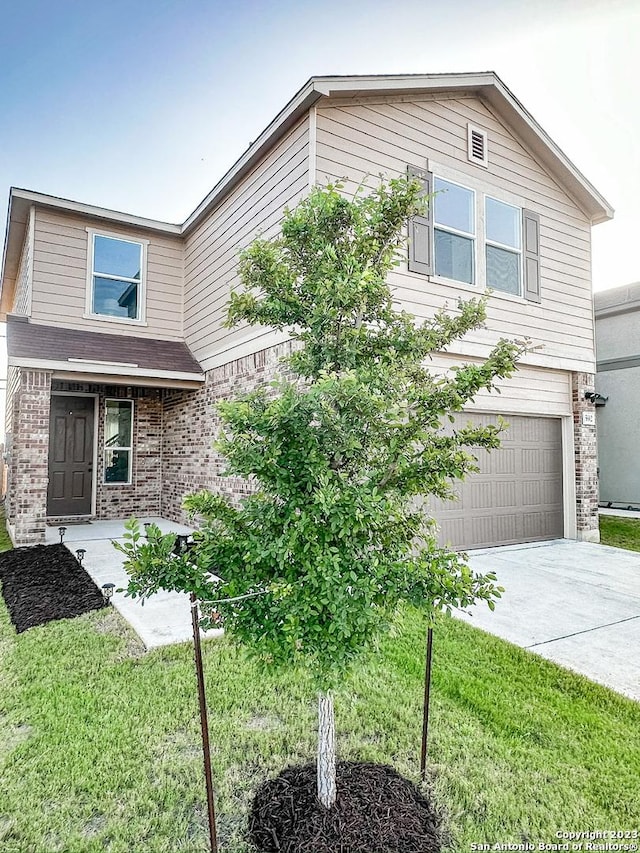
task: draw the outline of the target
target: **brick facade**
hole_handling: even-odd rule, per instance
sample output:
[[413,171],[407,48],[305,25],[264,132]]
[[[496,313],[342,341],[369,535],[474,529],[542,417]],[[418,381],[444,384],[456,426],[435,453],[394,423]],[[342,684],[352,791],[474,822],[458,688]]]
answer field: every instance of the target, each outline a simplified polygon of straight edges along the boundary
[[[7,431],[9,435],[8,455],[7,516],[9,531],[16,546],[43,543],[47,519],[47,504],[50,406],[51,395],[60,392],[95,396],[98,409],[97,427],[96,512],[90,518],[111,519],[160,514],[162,422],[162,390],[121,386],[110,386],[92,383],[52,381],[49,372],[20,370],[18,383],[12,397]],[[134,403],[132,484],[105,484],[103,475],[105,464],[104,436],[105,402],[109,398],[132,399]],[[58,523],[64,520],[57,517],[53,522]]]
[[[96,395],[98,410],[96,505],[95,518],[102,519],[128,518],[133,515],[158,515],[160,511],[161,470],[162,400],[162,390],[121,386],[110,386],[92,383],[54,381],[52,391]],[[106,399],[134,400],[132,484],[104,484],[105,453],[104,443],[105,404]]]
[[48,480],[49,418],[51,383],[50,371],[22,370],[17,378],[10,415],[10,438],[8,448],[8,487],[6,511],[8,528],[14,543],[22,545],[37,544],[43,540],[46,518],[46,504]]
[[[251,492],[251,484],[241,478],[224,476],[225,462],[213,447],[220,425],[214,406],[216,402],[246,393],[286,372],[279,360],[291,351],[291,344],[284,344],[234,361],[208,372],[203,386],[194,390],[157,389],[70,382],[52,381],[50,372],[21,370],[11,402],[9,424],[7,517],[12,538],[17,545],[35,544],[44,540],[48,478],[49,420],[50,396],[58,392],[96,395],[98,411],[96,490],[96,519],[110,519],[158,515],[180,522],[189,522],[181,506],[186,495],[203,488],[228,495],[236,500]],[[574,372],[572,379],[577,517],[577,535],[579,539],[598,541],[598,490],[596,426],[583,422],[582,412],[594,412],[593,403],[585,399],[585,392],[594,389],[594,374]],[[133,473],[131,485],[103,483],[105,399],[134,399]]]
[[220,425],[214,407],[216,401],[232,398],[250,391],[286,372],[279,360],[291,352],[291,344],[283,344],[234,361],[207,372],[205,386],[195,391],[165,391],[162,460],[162,493],[161,516],[188,524],[188,520],[182,508],[182,501],[186,495],[203,488],[227,495],[236,500],[251,492],[251,484],[241,478],[224,476],[224,461],[213,447]]
[[[160,515],[161,481],[161,452],[163,416],[162,407],[162,391],[158,389],[134,389],[138,392],[134,400],[134,414],[132,480],[130,485],[104,483],[104,449],[105,399],[122,395],[105,392],[99,396],[98,440],[99,472],[96,500],[96,517],[103,519],[128,518],[132,516],[156,516]],[[122,399],[132,399],[128,396]]]
[[578,372],[572,374],[572,399],[574,432],[577,539],[599,543],[597,439],[595,421],[592,425],[583,423],[583,413],[587,412],[595,415],[594,403],[585,399],[585,392],[595,390],[595,374]]

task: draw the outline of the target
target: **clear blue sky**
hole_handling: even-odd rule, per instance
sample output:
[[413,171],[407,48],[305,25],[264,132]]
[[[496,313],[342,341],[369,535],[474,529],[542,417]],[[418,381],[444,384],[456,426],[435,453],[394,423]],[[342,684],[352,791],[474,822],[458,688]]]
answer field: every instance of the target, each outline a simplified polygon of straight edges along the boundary
[[270,2],[182,0],[58,0],[4,1],[0,8],[0,221],[2,232],[9,187],[14,185],[169,221],[181,221],[296,91],[313,74],[429,72],[495,70],[565,152],[617,209],[616,221],[594,228],[594,279],[596,290],[640,280],[636,247],[640,230],[640,112],[637,89],[640,78],[640,3],[621,0],[425,0]]

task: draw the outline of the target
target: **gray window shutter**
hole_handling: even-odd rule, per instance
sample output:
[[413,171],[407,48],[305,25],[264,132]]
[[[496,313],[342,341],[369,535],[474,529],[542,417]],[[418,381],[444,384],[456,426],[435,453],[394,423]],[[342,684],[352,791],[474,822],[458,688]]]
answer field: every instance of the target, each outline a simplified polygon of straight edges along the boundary
[[523,210],[523,245],[524,275],[524,295],[527,300],[534,302],[541,302],[540,265],[540,215],[527,210]]
[[[425,216],[413,216],[409,222],[408,267],[410,271],[428,275],[433,273],[433,250],[432,219],[431,206],[430,204]],[[422,181],[423,189],[420,195],[428,195],[431,191],[433,184],[433,177],[431,172],[408,165],[407,169],[409,178],[416,177]]]

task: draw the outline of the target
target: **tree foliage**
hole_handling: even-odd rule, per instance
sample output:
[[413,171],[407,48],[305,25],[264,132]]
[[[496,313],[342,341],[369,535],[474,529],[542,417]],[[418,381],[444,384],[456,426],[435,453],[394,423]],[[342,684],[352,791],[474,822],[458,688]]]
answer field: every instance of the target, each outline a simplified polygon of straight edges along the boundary
[[290,330],[297,347],[283,365],[288,375],[238,399],[217,403],[221,431],[217,446],[227,463],[227,474],[249,478],[257,489],[237,506],[224,496],[203,492],[189,496],[184,505],[200,522],[192,550],[166,568],[166,552],[174,540],[153,529],[144,545],[134,523],[126,545],[131,595],[148,595],[160,588],[195,591],[201,598],[211,599],[229,634],[253,650],[267,664],[305,665],[325,690],[391,621],[398,604],[408,602],[424,609],[428,616],[484,599],[491,606],[500,593],[493,574],[477,575],[469,569],[464,555],[438,547],[433,525],[424,508],[425,497],[451,498],[452,484],[477,468],[472,448],[497,448],[500,426],[451,426],[450,421],[480,389],[493,389],[497,379],[510,376],[526,344],[502,339],[483,363],[464,364],[443,377],[429,371],[428,357],[484,323],[487,298],[468,300],[421,323],[395,308],[388,281],[405,245],[405,224],[424,204],[417,182],[399,177],[347,199],[340,184],[317,188],[284,217],[280,237],[256,240],[240,257],[243,292],[232,293],[228,321]]

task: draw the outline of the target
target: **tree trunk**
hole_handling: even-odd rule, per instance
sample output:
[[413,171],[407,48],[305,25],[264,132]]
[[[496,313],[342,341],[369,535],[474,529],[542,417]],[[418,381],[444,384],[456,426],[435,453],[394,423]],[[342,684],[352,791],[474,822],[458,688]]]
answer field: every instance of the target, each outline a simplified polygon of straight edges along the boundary
[[330,692],[325,693],[320,691],[318,695],[318,733],[317,776],[318,798],[323,806],[328,809],[332,807],[336,800],[336,762],[335,739],[335,727],[333,698]]

